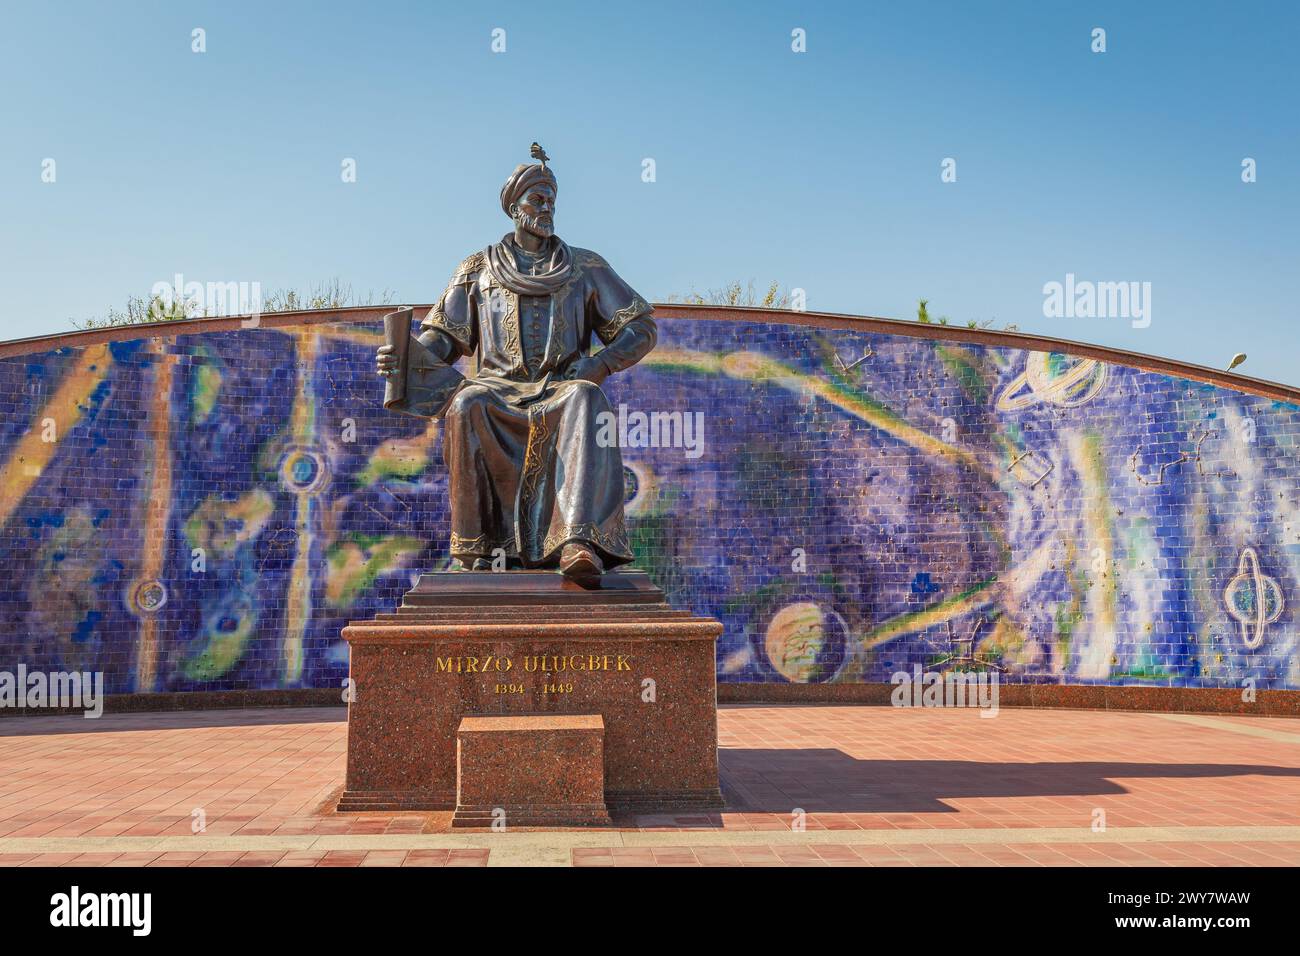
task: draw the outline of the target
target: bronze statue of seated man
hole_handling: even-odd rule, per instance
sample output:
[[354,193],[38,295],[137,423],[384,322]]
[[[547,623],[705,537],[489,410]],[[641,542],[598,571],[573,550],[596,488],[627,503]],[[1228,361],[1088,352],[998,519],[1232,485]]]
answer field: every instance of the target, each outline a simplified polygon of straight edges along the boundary
[[[611,411],[600,386],[607,376],[633,365],[654,348],[657,333],[651,307],[594,252],[571,247],[554,234],[556,180],[540,147],[533,148],[542,163],[519,165],[500,191],[501,207],[514,222],[514,232],[464,260],[406,351],[405,367],[392,343],[378,349],[377,368],[384,377],[405,376],[397,398],[385,403],[392,410],[444,420],[443,441],[451,499],[451,555],[463,569],[524,568],[557,568],[567,576],[586,580],[633,559],[624,526],[624,471],[618,445],[597,441],[599,414]],[[462,357],[471,357],[475,371],[464,380],[449,365]],[[593,336],[604,345],[593,355]]]

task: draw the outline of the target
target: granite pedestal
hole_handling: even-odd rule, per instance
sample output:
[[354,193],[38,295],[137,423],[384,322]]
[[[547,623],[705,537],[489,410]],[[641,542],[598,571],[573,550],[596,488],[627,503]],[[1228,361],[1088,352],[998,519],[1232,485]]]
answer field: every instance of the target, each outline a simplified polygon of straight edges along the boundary
[[[338,810],[454,810],[457,806],[457,732],[464,718],[566,715],[601,718],[604,802],[610,811],[710,810],[722,807],[718,781],[715,666],[715,643],[723,628],[718,621],[671,608],[644,572],[620,570],[582,586],[549,571],[425,573],[395,612],[346,626],[342,636],[350,643],[353,699],[349,706],[347,777]],[[551,748],[546,726],[539,725],[540,736],[527,743],[527,727],[519,726],[509,747]],[[534,772],[521,756],[514,772],[507,761],[494,773],[523,777]],[[542,807],[551,796],[540,783],[531,801]],[[502,780],[497,791],[514,800],[519,792]],[[531,800],[511,804],[520,812]]]
[[610,824],[604,796],[603,721],[599,715],[544,715],[540,716],[465,717],[457,730],[457,803],[452,827],[580,826]]

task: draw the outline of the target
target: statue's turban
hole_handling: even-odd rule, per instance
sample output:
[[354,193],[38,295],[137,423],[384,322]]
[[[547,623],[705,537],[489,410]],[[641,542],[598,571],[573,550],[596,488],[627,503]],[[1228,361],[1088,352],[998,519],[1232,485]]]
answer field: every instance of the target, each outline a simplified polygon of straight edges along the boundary
[[531,188],[541,182],[549,183],[553,188],[557,188],[556,178],[550,169],[538,164],[520,164],[514,171],[501,189],[500,197],[502,209],[509,215],[511,205],[517,201]]

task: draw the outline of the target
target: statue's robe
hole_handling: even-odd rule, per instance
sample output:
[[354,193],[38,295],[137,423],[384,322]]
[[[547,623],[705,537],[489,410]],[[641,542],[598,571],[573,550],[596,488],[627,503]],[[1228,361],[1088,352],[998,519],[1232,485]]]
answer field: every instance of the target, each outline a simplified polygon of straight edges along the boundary
[[[632,561],[623,513],[625,487],[621,455],[616,443],[603,447],[597,442],[598,416],[611,410],[602,390],[590,381],[566,379],[573,365],[589,354],[595,337],[606,346],[594,356],[612,373],[632,365],[655,346],[656,330],[651,307],[597,255],[587,250],[562,247],[571,262],[558,288],[542,296],[527,276],[494,274],[493,256],[511,255],[510,266],[523,266],[508,238],[501,244],[464,259],[445,292],[423,322],[419,342],[453,361],[462,355],[474,358],[475,371],[445,407],[443,440],[451,497],[451,554],[467,563],[478,557],[492,559],[502,551],[526,567],[553,567],[564,544],[575,541],[596,549],[608,568]],[[413,362],[401,411],[436,416],[441,397],[422,381],[421,365]]]

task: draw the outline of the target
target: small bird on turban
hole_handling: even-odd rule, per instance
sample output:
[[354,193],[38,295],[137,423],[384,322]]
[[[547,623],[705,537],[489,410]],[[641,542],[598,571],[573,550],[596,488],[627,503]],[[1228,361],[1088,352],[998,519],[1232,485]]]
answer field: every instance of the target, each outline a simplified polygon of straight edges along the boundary
[[519,164],[501,189],[500,198],[502,209],[510,216],[510,206],[518,200],[531,188],[541,182],[547,183],[554,189],[558,189],[554,173],[544,163],[549,160],[541,146],[534,142],[530,151],[531,155],[541,161],[541,165],[535,164]]

